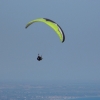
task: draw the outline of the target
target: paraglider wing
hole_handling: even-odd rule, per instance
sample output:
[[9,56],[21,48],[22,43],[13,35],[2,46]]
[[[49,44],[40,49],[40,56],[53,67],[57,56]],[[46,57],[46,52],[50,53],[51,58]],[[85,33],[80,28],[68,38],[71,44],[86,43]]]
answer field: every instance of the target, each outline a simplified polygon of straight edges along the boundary
[[36,22],[42,22],[48,25],[49,26],[56,32],[60,39],[62,43],[65,41],[65,36],[63,31],[59,25],[53,21],[49,19],[45,18],[40,18],[33,20],[28,23],[25,28],[27,28],[32,24]]

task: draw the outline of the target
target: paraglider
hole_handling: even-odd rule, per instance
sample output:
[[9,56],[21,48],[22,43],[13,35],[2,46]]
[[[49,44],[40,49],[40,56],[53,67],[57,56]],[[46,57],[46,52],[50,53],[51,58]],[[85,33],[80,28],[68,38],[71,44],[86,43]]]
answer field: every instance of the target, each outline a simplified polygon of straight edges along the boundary
[[[51,27],[56,33],[57,34],[61,42],[63,43],[65,41],[65,35],[61,27],[57,23],[51,20],[46,18],[38,18],[27,23],[26,25],[25,28],[28,28],[32,24],[36,22],[42,22],[48,25],[48,26]],[[41,57],[38,55],[38,58],[37,59],[39,61],[42,60],[42,57]],[[38,58],[40,58],[38,59]],[[41,59],[39,60],[39,59]]]

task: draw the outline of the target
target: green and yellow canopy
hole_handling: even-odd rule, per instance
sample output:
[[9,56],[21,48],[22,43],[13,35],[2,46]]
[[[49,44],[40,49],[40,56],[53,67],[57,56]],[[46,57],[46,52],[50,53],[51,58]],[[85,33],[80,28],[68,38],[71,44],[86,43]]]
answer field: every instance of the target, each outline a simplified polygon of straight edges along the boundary
[[29,22],[28,23],[25,28],[27,28],[32,24],[36,22],[42,22],[46,24],[52,28],[56,33],[60,39],[62,43],[65,41],[65,36],[63,31],[59,25],[53,21],[49,19],[45,18],[39,18],[34,20],[33,20]]

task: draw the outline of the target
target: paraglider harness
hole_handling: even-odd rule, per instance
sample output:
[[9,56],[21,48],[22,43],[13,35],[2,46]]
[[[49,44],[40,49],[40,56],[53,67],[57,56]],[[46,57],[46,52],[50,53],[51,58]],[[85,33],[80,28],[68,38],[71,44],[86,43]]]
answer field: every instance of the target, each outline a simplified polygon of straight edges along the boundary
[[39,61],[43,59],[42,56],[39,56],[39,53],[37,59]]

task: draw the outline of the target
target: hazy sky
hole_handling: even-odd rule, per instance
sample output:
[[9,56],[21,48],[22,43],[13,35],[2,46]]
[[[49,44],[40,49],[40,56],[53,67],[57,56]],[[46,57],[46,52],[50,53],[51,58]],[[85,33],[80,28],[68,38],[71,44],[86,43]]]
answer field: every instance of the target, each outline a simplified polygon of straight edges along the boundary
[[[96,82],[100,81],[100,0],[1,0],[0,3],[0,81],[34,81],[32,82],[39,81],[65,81],[67,82],[72,81],[80,81],[85,82],[92,81]],[[32,19],[41,18],[41,17],[48,18],[53,20],[59,24],[62,28],[65,34],[66,38],[65,42],[61,43],[55,32],[49,27],[43,23],[36,23],[28,28],[29,29],[25,29],[25,25]],[[36,58],[39,52],[43,56],[43,60],[39,63]]]

